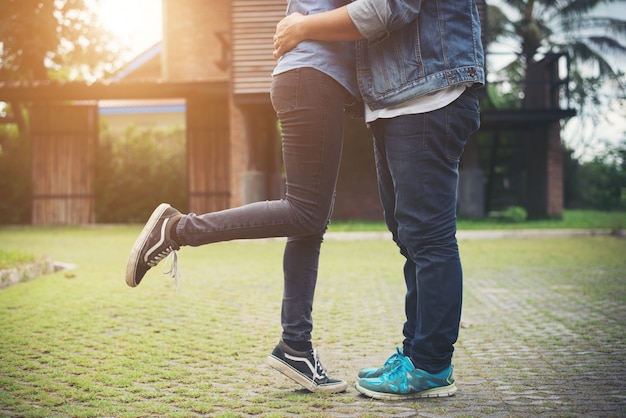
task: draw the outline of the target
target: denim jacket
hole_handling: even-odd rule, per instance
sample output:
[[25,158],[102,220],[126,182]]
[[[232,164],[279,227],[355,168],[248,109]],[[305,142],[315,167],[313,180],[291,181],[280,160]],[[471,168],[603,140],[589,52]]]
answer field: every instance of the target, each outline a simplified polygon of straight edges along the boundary
[[357,77],[363,100],[373,109],[380,109],[400,104],[417,97],[458,84],[485,84],[483,49],[480,36],[480,22],[475,0],[356,0],[348,5],[348,12],[355,26],[366,39],[357,44]]

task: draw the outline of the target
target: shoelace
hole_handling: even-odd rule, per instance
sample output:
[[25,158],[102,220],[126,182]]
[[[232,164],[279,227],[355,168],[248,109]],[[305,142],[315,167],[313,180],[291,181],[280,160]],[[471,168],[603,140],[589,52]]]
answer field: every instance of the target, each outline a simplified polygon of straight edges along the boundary
[[384,364],[383,367],[388,366],[390,366],[390,368],[393,368],[397,363],[401,361],[401,356],[403,356],[403,355],[400,351],[400,349],[396,347],[397,352],[390,356]]
[[315,369],[315,374],[314,378],[316,378],[327,379],[326,370],[321,362],[321,360],[319,357],[317,350],[313,349],[313,356],[315,363],[314,365]]
[[404,364],[399,360],[386,375],[381,376],[381,378],[385,378],[389,381],[393,381],[401,377],[406,381],[407,379],[407,374],[410,370],[406,368]]
[[[168,253],[166,260],[162,267],[162,273],[168,275],[172,278],[174,278],[176,291],[178,294],[178,280],[182,273],[179,267],[178,258],[178,254],[177,250],[173,250],[173,249],[169,247],[164,251]],[[171,262],[168,269],[166,271],[167,265],[167,260],[171,258]],[[159,258],[162,259],[163,257]]]

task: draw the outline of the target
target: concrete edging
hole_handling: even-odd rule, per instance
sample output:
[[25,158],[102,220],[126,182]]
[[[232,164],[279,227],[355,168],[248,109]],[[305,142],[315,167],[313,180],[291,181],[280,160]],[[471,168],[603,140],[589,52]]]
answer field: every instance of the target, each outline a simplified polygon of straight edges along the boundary
[[68,270],[76,268],[74,264],[53,261],[50,257],[46,257],[19,266],[7,269],[0,269],[0,290],[16,284],[36,278],[40,276],[56,272],[62,270]]
[[55,268],[53,260],[49,258],[44,258],[28,263],[16,267],[0,270],[0,289],[3,289],[12,285],[27,281],[42,275],[51,273],[55,271]]

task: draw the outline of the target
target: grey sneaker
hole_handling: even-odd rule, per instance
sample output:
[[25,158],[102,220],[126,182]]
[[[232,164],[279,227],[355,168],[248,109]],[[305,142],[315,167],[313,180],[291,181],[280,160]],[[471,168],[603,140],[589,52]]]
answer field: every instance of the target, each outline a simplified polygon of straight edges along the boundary
[[314,349],[308,352],[299,352],[291,349],[281,340],[271,353],[267,358],[267,364],[312,392],[331,392],[333,393],[346,391],[347,386],[347,382],[340,380],[328,378],[326,371],[320,361],[317,351]]
[[358,378],[377,378],[384,374],[389,372],[400,362],[401,358],[405,357],[401,348],[396,347],[396,353],[392,354],[385,362],[381,367],[377,368],[367,368],[363,369],[358,372]]
[[[127,262],[126,273],[126,282],[129,287],[137,287],[147,271],[152,267],[156,266],[160,261],[173,252],[176,256],[176,252],[180,247],[176,242],[171,239],[172,222],[183,216],[180,212],[172,207],[168,204],[162,203],[155,209],[132,248]],[[172,265],[171,270],[176,270],[176,266]],[[173,263],[177,260],[175,257]]]

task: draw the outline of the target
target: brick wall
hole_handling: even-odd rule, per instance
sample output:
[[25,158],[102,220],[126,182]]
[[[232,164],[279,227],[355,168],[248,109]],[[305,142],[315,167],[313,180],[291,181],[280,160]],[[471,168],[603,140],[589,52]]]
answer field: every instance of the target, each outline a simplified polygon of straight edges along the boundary
[[547,218],[560,219],[563,213],[564,200],[563,191],[563,151],[560,133],[560,125],[557,123],[551,125],[547,132],[548,137],[547,156]]
[[239,206],[243,203],[242,188],[243,176],[247,169],[248,163],[247,134],[246,135],[244,114],[239,107],[234,105],[231,95],[230,110],[231,135],[230,139],[231,147],[230,160],[231,168],[230,187],[231,196],[230,201],[231,207]]
[[224,60],[224,50],[227,46],[220,40],[220,36],[224,36],[230,31],[230,23],[229,0],[163,0],[164,47],[163,52],[163,78],[169,81],[194,80],[227,81],[229,77],[228,68],[219,65]]

